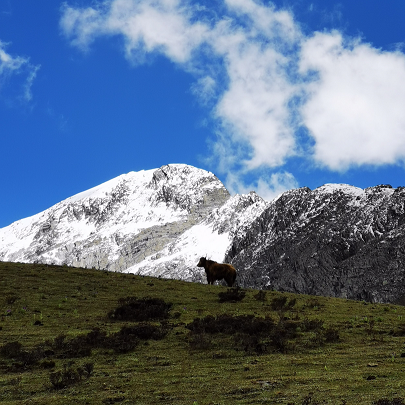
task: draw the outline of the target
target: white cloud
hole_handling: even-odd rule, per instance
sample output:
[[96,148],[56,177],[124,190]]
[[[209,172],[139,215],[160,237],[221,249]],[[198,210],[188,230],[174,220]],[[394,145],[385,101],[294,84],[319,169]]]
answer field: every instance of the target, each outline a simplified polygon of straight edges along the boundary
[[283,171],[285,172],[277,172],[273,173],[269,176],[265,175],[259,176],[258,179],[251,183],[247,184],[241,173],[229,173],[226,180],[225,184],[227,188],[231,193],[246,194],[253,190],[264,199],[268,201],[272,200],[285,191],[299,187],[298,183],[293,174]]
[[[251,169],[266,165],[273,167],[282,165],[287,157],[295,153],[295,144],[293,131],[289,124],[290,117],[288,103],[295,91],[296,86],[290,83],[286,69],[289,60],[283,54],[283,49],[290,46],[290,41],[299,36],[290,14],[284,11],[278,12],[271,8],[259,5],[251,0],[228,0],[227,4],[231,13],[237,17],[220,19],[213,24],[198,21],[187,3],[176,0],[114,0],[97,8],[76,9],[65,6],[61,24],[62,29],[75,45],[85,48],[99,35],[122,35],[125,41],[126,57],[137,60],[145,53],[160,51],[175,62],[193,66],[193,57],[202,46],[209,47],[209,59],[221,62],[229,83],[228,88],[223,88],[213,112],[225,131],[231,132],[234,140],[229,151],[235,152],[236,142],[249,145],[249,153],[244,153],[244,164]],[[212,66],[200,67],[196,58],[195,68],[204,74],[194,89],[204,101],[217,95],[214,90],[218,87],[218,78],[213,77]],[[247,23],[242,26],[238,25],[236,20],[241,15],[249,17]],[[224,149],[219,144],[217,149]]]
[[193,50],[201,44],[206,33],[206,26],[198,22],[192,23],[188,20],[190,11],[181,5],[180,0],[145,0],[141,1],[127,0],[114,0],[102,4],[95,8],[76,9],[68,6],[64,6],[60,25],[63,32],[72,40],[72,44],[85,49],[94,41],[97,36],[106,35],[123,35],[125,42],[125,49],[127,58],[135,62],[146,53],[155,52],[160,52],[176,62],[183,63],[188,61]]
[[344,170],[351,166],[367,164],[376,165],[392,163],[405,158],[405,55],[399,52],[384,52],[356,40],[346,44],[339,32],[329,33],[318,33],[304,42],[302,49],[301,72],[316,71],[319,78],[307,84],[308,100],[302,108],[303,121],[308,128],[315,141],[314,158],[320,163],[334,170]]
[[5,48],[8,45],[0,40],[0,90],[12,76],[21,75],[24,77],[24,81],[22,85],[22,99],[29,102],[32,98],[31,88],[40,66],[35,66],[30,63],[28,58],[26,58],[19,56],[13,56],[6,52]]
[[23,65],[28,63],[27,59],[20,57],[13,57],[5,51],[6,43],[0,41],[0,76],[3,76],[19,70]]
[[287,157],[293,154],[295,150],[295,143],[293,131],[289,124],[290,114],[288,103],[295,91],[295,86],[289,82],[284,68],[286,61],[284,56],[270,48],[263,50],[259,43],[250,42],[243,38],[244,43],[230,47],[226,55],[226,64],[229,77],[229,88],[221,95],[214,113],[222,121],[227,131],[233,134],[234,139],[249,143],[251,150],[250,155],[245,157],[245,163],[247,167],[253,169],[263,165],[274,167],[282,165]]
[[217,84],[215,80],[211,76],[207,75],[197,80],[197,81],[192,87],[192,92],[200,99],[203,104],[206,104],[216,96],[216,90]]
[[[192,90],[204,103],[211,102],[212,116],[217,124],[217,138],[213,147],[220,171],[238,173],[229,182],[236,189],[245,189],[241,181],[247,173],[259,169],[280,170],[290,157],[303,155],[317,164],[340,171],[356,165],[378,165],[403,161],[405,155],[405,55],[399,51],[384,52],[355,39],[344,39],[339,32],[315,33],[309,37],[304,35],[291,12],[276,9],[274,5],[252,0],[223,0],[222,14],[205,14],[206,8],[186,0],[107,0],[91,8],[80,9],[65,6],[61,20],[61,29],[75,46],[85,49],[99,36],[120,35],[124,40],[126,58],[139,64],[147,54],[159,52],[197,77]],[[297,185],[293,177],[278,175],[255,185],[269,195],[287,185]],[[299,124],[306,127],[314,143],[311,149],[302,144],[297,132]]]
[[34,81],[36,77],[37,73],[40,68],[40,65],[34,66],[30,65],[30,69],[24,86],[24,91],[23,98],[27,101],[31,101],[32,97],[32,93],[31,89]]

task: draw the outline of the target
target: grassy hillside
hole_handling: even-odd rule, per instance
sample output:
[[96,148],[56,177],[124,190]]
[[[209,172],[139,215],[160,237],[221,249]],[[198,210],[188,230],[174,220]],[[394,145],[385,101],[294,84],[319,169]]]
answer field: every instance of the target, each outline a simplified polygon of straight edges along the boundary
[[260,293],[254,290],[233,291],[234,298],[244,298],[239,301],[220,301],[219,293],[229,293],[227,288],[99,271],[53,266],[0,263],[0,402],[7,404],[198,404],[361,404],[399,405],[405,397],[405,308],[392,305],[378,305],[353,301],[274,292]]

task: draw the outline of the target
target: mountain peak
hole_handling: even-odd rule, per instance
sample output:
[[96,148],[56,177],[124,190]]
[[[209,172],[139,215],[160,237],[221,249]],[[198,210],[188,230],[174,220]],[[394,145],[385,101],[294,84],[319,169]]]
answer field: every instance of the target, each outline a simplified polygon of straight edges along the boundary
[[[0,230],[0,260],[64,264],[122,271],[139,261],[151,251],[162,248],[180,231],[175,229],[173,236],[170,230],[174,224],[183,224],[179,227],[184,230],[203,218],[214,208],[220,206],[229,198],[229,194],[221,182],[212,173],[183,164],[164,165],[158,169],[127,173],[64,200],[39,214],[14,223]],[[152,234],[163,234],[158,244],[149,242],[153,240]],[[137,239],[140,235],[144,242],[139,247]]]

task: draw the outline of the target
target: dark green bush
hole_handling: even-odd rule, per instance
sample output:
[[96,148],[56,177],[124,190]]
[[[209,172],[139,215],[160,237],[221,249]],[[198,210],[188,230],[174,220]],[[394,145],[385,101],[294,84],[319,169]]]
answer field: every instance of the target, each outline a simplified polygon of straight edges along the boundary
[[339,332],[338,329],[332,327],[328,327],[324,332],[325,342],[328,343],[332,343],[339,342],[340,340]]
[[382,398],[374,402],[373,403],[373,404],[378,405],[405,405],[404,401],[402,398],[398,397],[391,400],[390,400],[387,398]]
[[186,326],[192,333],[199,333],[204,332],[213,334],[218,333],[230,334],[243,333],[253,335],[260,335],[268,332],[272,330],[274,326],[274,322],[272,318],[259,318],[252,315],[246,315],[234,316],[226,314],[216,316],[216,317],[209,315],[202,319],[198,318],[194,319],[191,323]]
[[292,349],[294,345],[290,342],[293,338],[294,340],[297,336],[297,328],[300,325],[292,321],[280,321],[277,325],[272,331],[270,335],[270,342],[272,347],[278,351],[282,353],[286,353]]
[[0,348],[0,354],[2,357],[9,358],[14,358],[18,357],[21,352],[22,348],[22,344],[18,341],[14,341],[14,342],[7,343]]
[[42,348],[38,347],[30,351],[23,350],[23,347],[21,343],[17,341],[13,341],[4,345],[0,348],[0,356],[5,357],[3,358],[13,359],[14,363],[7,370],[13,372],[19,371],[23,371],[28,368],[38,363],[44,356]]
[[245,333],[238,333],[234,335],[234,340],[235,346],[240,348],[246,352],[253,352],[259,354],[266,352],[266,345],[261,341],[259,336],[249,334]]
[[112,320],[123,321],[143,321],[163,319],[167,319],[169,316],[169,312],[172,306],[172,303],[166,303],[163,299],[157,298],[143,298],[139,299],[135,297],[127,297],[119,300],[119,307],[108,313],[108,318]]
[[229,335],[233,335],[234,342],[234,346],[248,352],[252,352],[261,353],[265,352],[267,345],[261,340],[271,334],[273,329],[275,328],[275,324],[272,318],[261,318],[250,315],[233,316],[228,314],[224,314],[215,317],[210,315],[202,319],[198,318],[194,319],[191,323],[186,326],[190,331],[191,336],[190,345],[195,348],[205,349],[212,345],[212,341],[208,335],[220,334]]
[[221,292],[218,294],[219,298],[219,302],[237,302],[242,301],[246,294],[245,290],[244,292],[239,286],[234,288],[230,288],[225,292]]
[[147,339],[159,340],[165,337],[169,330],[166,325],[162,325],[158,326],[147,323],[143,323],[128,327],[124,327],[118,332],[122,335],[131,335],[136,337],[142,340],[149,340]]

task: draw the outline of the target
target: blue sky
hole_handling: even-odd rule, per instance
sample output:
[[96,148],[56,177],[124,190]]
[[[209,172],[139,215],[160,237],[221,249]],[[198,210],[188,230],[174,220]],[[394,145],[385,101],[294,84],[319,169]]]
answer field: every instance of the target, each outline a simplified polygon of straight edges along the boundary
[[155,168],[171,163],[185,163],[213,171],[233,193],[255,190],[268,200],[286,189],[304,186],[315,188],[329,182],[346,183],[363,188],[379,184],[404,185],[405,129],[405,4],[403,0],[309,1],[296,0],[267,2],[248,0],[205,1],[155,0],[60,1],[52,0],[1,0],[0,5],[0,102],[1,178],[0,227],[43,210],[63,199],[127,172]]

